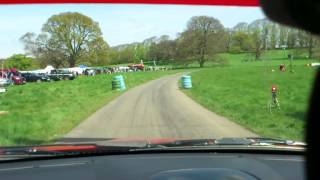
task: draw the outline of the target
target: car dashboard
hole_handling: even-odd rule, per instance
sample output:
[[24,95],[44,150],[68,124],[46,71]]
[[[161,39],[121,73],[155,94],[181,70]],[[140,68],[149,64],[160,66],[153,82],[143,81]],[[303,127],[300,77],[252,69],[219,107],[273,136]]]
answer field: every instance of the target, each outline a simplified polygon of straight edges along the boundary
[[55,159],[22,161],[0,163],[0,179],[13,180],[21,179],[44,180],[55,180],[72,179],[83,180],[87,179],[96,180],[104,179],[127,180],[137,179],[138,180],[146,179],[155,180],[171,180],[175,179],[182,180],[210,180],[214,179],[239,180],[246,179],[251,180],[298,180],[305,179],[305,160],[304,156],[298,155],[257,154],[237,153],[218,153],[211,152],[207,153],[157,153],[139,154],[113,155]]

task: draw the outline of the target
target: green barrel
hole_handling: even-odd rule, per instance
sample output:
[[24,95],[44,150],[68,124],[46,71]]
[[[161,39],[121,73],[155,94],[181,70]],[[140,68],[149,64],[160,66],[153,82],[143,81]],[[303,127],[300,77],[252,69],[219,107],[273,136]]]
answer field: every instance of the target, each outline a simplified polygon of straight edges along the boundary
[[121,81],[119,79],[115,79],[115,77],[112,81],[112,89],[115,90],[121,90]]
[[112,89],[115,90],[124,90],[126,89],[125,80],[124,82],[124,77],[121,75],[117,75],[119,76],[115,76],[112,81]]
[[192,83],[191,76],[187,75],[183,76],[182,76],[181,80],[182,86],[184,89],[188,89],[192,88]]
[[121,90],[125,90],[126,89],[125,80],[124,82],[124,77],[121,75],[119,75],[119,77],[121,84]]

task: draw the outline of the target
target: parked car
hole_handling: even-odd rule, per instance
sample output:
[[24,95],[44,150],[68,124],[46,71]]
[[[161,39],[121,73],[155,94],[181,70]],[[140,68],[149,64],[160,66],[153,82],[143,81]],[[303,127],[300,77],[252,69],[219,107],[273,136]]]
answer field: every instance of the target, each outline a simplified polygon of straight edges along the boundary
[[48,76],[44,74],[30,73],[20,73],[23,75],[21,76],[25,78],[27,82],[47,82],[51,81],[51,78]]
[[72,72],[67,71],[69,70],[54,69],[56,70],[51,70],[49,77],[53,79],[54,80],[59,80],[57,79],[62,80],[60,79],[69,80],[74,80],[76,78],[76,74],[75,76]]
[[25,78],[21,76],[21,73],[14,68],[10,68],[12,69],[0,69],[0,77],[1,77],[11,80],[11,84],[21,85],[26,83],[26,82]]
[[9,79],[0,77],[0,87],[3,87],[7,86],[11,84],[11,80]]
[[111,74],[113,70],[112,69],[111,67],[103,67],[104,71],[104,73]]
[[89,68],[85,70],[84,73],[85,75],[90,76],[95,76],[96,74],[96,70],[92,68],[89,69]]
[[94,67],[96,68],[92,68],[95,72],[95,74],[100,74],[104,73],[104,68],[102,67]]
[[[12,73],[11,78],[11,79],[15,85],[21,85],[26,83],[26,82],[25,78],[21,76],[21,74],[16,73]],[[9,76],[10,78],[10,75]]]
[[129,65],[129,68],[134,71],[143,71],[145,67],[144,68],[144,64],[131,64],[133,65]]
[[62,80],[63,77],[57,74],[49,74],[48,76],[51,80],[55,81],[59,81]]

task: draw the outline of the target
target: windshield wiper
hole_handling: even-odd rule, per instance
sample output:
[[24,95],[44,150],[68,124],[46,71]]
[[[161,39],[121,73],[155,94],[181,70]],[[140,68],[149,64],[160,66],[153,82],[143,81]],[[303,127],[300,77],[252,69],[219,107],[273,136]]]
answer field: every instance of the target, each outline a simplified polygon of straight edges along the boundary
[[193,146],[205,146],[212,145],[216,144],[216,139],[191,139],[189,140],[177,140],[172,142],[164,143],[153,143],[149,142],[146,144],[146,148],[150,148],[173,147]]
[[252,140],[253,142],[253,144],[258,145],[278,145],[295,146],[299,146],[303,147],[307,145],[306,144],[302,142],[290,140],[286,140],[270,138],[257,137],[254,137],[250,138],[246,138]]
[[90,155],[110,154],[119,153],[127,153],[131,151],[136,149],[136,147],[126,146],[102,146],[94,144],[71,144],[66,145],[65,144],[61,145],[53,145],[35,146],[13,147],[0,147],[0,159],[20,158],[37,157],[54,157],[69,156]]
[[129,143],[109,142],[109,144],[105,142],[104,143],[78,144],[61,144],[49,145],[35,146],[13,147],[0,147],[0,160],[14,158],[43,157],[57,157],[89,155],[97,155],[126,154],[131,153],[135,151],[140,151],[159,150],[159,149],[163,150],[175,148],[232,148],[255,148],[259,147],[272,148],[300,148],[304,149],[307,144],[301,142],[277,139],[256,137],[250,138],[232,138],[212,139],[208,139],[172,140],[163,142],[149,141],[142,142],[136,143]]
[[275,139],[271,138],[254,137],[252,138],[232,138],[210,139],[201,139],[181,140],[177,140],[172,142],[166,143],[159,143],[155,144],[149,143],[146,146],[146,148],[158,148],[179,147],[209,147],[207,146],[215,147],[220,146],[218,147],[227,146],[244,146],[248,147],[253,146],[279,146],[284,147],[282,146],[293,147],[305,147],[306,145],[307,144],[301,142],[288,140]]

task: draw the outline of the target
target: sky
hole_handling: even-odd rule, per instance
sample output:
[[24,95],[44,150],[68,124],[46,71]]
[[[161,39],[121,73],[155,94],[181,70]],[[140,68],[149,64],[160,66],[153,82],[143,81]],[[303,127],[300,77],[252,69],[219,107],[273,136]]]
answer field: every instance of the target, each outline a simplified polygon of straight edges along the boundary
[[105,40],[111,46],[135,42],[140,42],[150,37],[155,36],[168,35],[172,38],[176,37],[177,33],[182,32],[186,27],[188,20],[193,16],[198,16],[203,15],[215,17],[226,27],[230,28],[241,22],[246,22],[250,23],[254,20],[264,18],[265,16],[259,7],[236,7],[214,6],[159,5],[155,5],[103,4],[61,4],[59,5],[0,5],[0,58],[7,58],[13,54],[24,53],[23,44],[18,40],[21,36],[28,32],[40,33],[42,25],[53,15],[65,12],[78,12],[91,17],[94,21],[98,22],[103,34]]

